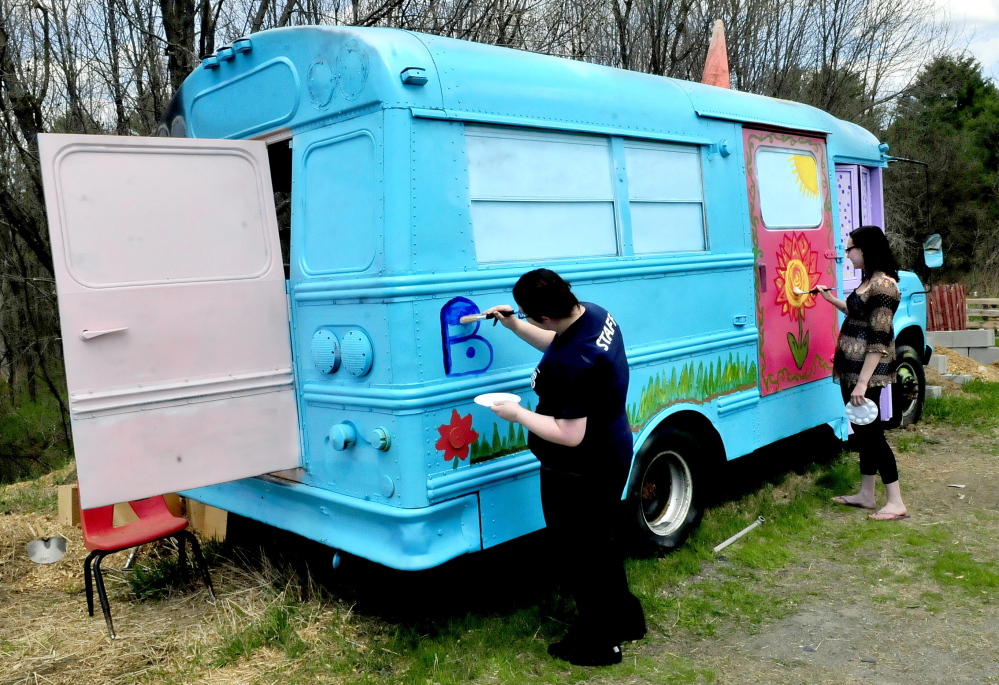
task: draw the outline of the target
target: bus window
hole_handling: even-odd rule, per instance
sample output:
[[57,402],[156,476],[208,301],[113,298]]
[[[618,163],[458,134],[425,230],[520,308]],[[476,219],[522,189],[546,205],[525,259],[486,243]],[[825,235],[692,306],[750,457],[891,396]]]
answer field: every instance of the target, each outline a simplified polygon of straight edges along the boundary
[[770,229],[799,228],[817,228],[822,222],[822,197],[820,192],[816,160],[812,154],[803,150],[763,148],[756,153],[756,165],[762,216],[765,226]]
[[705,251],[706,247],[704,224],[703,191],[699,152],[696,147],[635,141],[626,141],[625,151],[634,254]]
[[524,261],[617,255],[617,236],[615,223],[613,172],[609,140],[601,137],[467,125],[465,130],[473,229],[477,259],[480,264],[515,261]]
[[303,268],[308,275],[363,271],[370,267],[375,258],[382,232],[382,171],[378,148],[372,134],[366,130],[359,130],[331,140],[320,140],[308,146],[302,153],[304,168],[303,201],[303,226],[309,226],[303,241]]

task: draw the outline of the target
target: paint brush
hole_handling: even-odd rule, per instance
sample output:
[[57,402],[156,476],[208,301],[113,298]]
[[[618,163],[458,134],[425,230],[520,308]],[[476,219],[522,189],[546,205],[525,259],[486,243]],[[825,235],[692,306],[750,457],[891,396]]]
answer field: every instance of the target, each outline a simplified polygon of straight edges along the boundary
[[[491,318],[497,318],[493,315],[480,314],[472,314],[463,316],[459,318],[459,324],[466,324]],[[512,316],[516,312],[510,311],[496,312],[504,317]],[[496,322],[494,319],[494,326]]]
[[[792,288],[792,291],[795,295],[818,294],[819,292],[818,288],[804,291],[796,286]],[[827,289],[830,290],[836,290],[835,286]]]

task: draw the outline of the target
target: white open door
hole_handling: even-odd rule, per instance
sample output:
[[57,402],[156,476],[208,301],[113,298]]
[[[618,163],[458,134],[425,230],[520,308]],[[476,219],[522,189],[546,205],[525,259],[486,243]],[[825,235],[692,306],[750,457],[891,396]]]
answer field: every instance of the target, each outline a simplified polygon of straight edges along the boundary
[[266,148],[262,142],[46,134],[38,136],[56,280],[82,507],[89,508],[300,466],[300,446],[289,338],[288,309]]

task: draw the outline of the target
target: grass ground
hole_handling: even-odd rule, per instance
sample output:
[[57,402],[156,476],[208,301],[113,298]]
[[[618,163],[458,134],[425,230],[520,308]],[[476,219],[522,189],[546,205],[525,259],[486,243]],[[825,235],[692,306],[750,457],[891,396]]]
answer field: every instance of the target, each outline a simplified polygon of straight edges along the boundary
[[[540,534],[421,573],[400,573],[350,558],[333,573],[321,548],[291,537],[268,541],[268,532],[247,524],[225,545],[208,546],[219,600],[213,607],[201,588],[175,586],[167,549],[145,555],[138,571],[109,573],[112,607],[122,640],[108,641],[100,619],[86,617],[78,531],[57,526],[52,485],[68,471],[0,490],[0,663],[0,685],[41,682],[76,683],[85,671],[98,683],[408,683],[737,683],[864,682],[905,683],[999,682],[999,662],[992,647],[999,626],[999,550],[994,543],[999,515],[999,384],[972,383],[961,393],[929,402],[921,425],[892,433],[912,519],[890,523],[869,522],[862,511],[830,504],[828,497],[850,491],[859,480],[855,454],[817,451],[816,436],[788,441],[766,454],[734,463],[726,498],[707,512],[701,527],[684,547],[665,558],[629,560],[629,579],[649,615],[650,636],[626,647],[623,665],[585,670],[549,659],[544,648],[563,631],[571,610],[544,569],[545,538]],[[23,557],[24,542],[42,534],[64,534],[72,544],[65,560],[49,567],[34,566]],[[767,522],[716,556],[711,548],[759,517]]]

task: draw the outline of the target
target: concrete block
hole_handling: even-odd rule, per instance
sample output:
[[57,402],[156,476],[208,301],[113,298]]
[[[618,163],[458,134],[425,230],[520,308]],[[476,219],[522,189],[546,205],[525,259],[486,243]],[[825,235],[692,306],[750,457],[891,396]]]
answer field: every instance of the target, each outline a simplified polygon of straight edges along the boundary
[[938,386],[928,385],[925,389],[925,397],[928,399],[932,398],[935,399],[942,397],[942,387]]
[[926,331],[926,342],[933,346],[951,347],[952,340],[951,331]]
[[965,347],[951,347],[950,349],[954,352],[958,354],[962,355],[966,357],[969,356],[969,349],[971,348]]
[[80,513],[79,492],[77,484],[71,484],[58,486],[58,519],[61,524],[78,527],[81,523],[80,518]]
[[941,346],[949,348],[986,347],[992,347],[995,343],[995,330],[989,329],[979,329],[977,330],[947,331],[931,331],[926,334],[928,343],[935,346]]
[[947,356],[934,353],[926,366],[933,368],[940,374],[947,374]]
[[968,356],[981,364],[988,365],[995,363],[999,360],[999,347],[977,347],[973,348],[969,348]]
[[959,385],[963,385],[968,382],[972,380],[972,376],[965,374],[945,374],[943,377]]
[[979,329],[975,330],[953,331],[953,342],[954,346],[963,347],[991,347],[995,345],[995,330],[989,329]]

